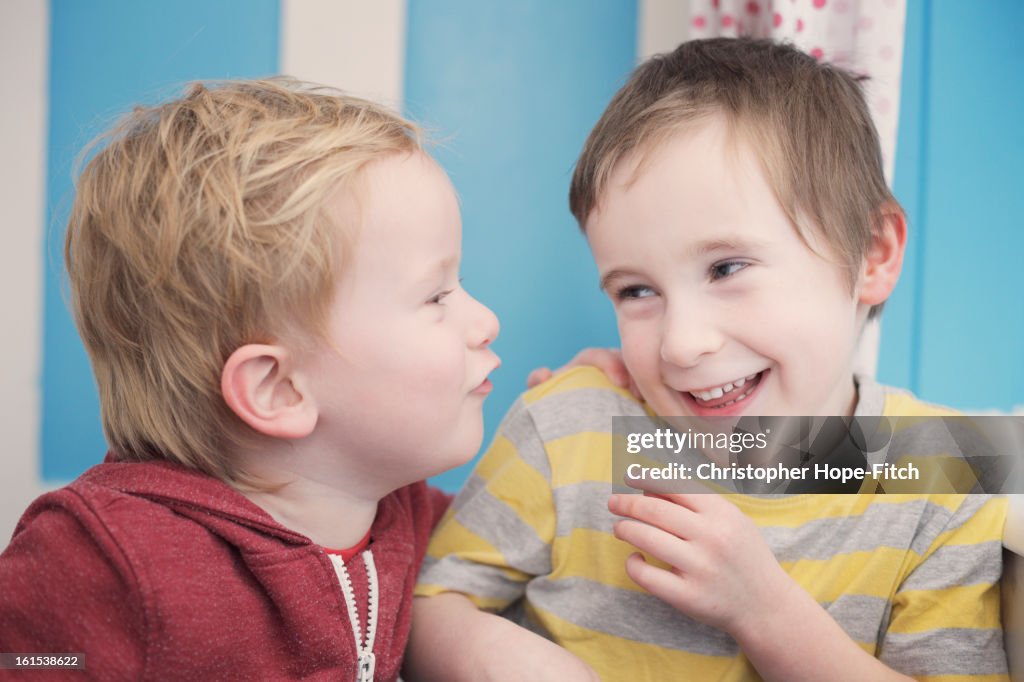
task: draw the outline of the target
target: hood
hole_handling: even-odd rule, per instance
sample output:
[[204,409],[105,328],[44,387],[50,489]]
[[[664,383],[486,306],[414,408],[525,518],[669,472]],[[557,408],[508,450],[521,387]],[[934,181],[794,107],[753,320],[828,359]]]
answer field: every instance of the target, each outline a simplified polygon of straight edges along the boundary
[[72,484],[72,488],[80,486],[95,486],[152,502],[198,523],[235,544],[252,544],[252,531],[294,545],[309,545],[313,542],[305,536],[281,525],[266,512],[229,485],[209,475],[166,461],[126,462],[111,461],[109,454],[104,463],[91,468]]

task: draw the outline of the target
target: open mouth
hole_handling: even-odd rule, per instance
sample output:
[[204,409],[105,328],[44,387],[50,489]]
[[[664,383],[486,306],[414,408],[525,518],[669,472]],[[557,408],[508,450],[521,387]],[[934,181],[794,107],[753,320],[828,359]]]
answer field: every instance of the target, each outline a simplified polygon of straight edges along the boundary
[[471,391],[472,394],[477,395],[486,395],[490,393],[493,389],[493,385],[489,378],[485,378],[478,386]]
[[735,379],[722,385],[686,392],[699,407],[709,409],[723,409],[746,400],[757,388],[767,370],[766,370]]
[[487,396],[493,389],[493,385],[489,378],[491,373],[501,367],[501,360],[495,355],[493,355],[494,365],[487,373],[479,385],[470,391],[471,394]]

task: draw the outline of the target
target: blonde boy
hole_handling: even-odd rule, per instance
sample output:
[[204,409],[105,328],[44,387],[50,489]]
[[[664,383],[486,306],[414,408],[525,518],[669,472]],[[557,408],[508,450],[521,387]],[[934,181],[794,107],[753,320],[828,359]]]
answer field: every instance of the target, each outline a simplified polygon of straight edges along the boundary
[[0,652],[80,653],[89,676],[105,679],[397,679],[409,627],[412,585],[431,529],[449,501],[421,480],[466,461],[477,452],[482,435],[481,409],[498,359],[489,347],[498,332],[498,320],[459,285],[461,226],[456,198],[443,170],[423,152],[415,126],[379,106],[286,80],[196,85],[181,99],[134,111],[112,132],[81,175],[67,235],[66,258],[75,317],[95,372],[110,451],[105,462],[29,507],[0,561]]
[[[883,415],[944,413],[853,373],[854,350],[864,323],[890,294],[900,271],[906,235],[905,217],[884,183],[876,135],[856,78],[785,45],[764,41],[719,39],[692,42],[640,66],[608,107],[585,144],[572,183],[569,203],[590,244],[601,278],[616,311],[625,363],[645,405],[591,369],[575,369],[528,393],[511,409],[494,443],[436,532],[417,592],[417,602],[410,668],[448,679],[469,679],[460,661],[508,662],[494,633],[507,626],[487,611],[512,610],[523,624],[567,648],[608,680],[768,680],[1006,679],[998,608],[1003,500],[971,495],[640,496],[610,494],[612,416]],[[443,660],[446,635],[459,622],[464,654]],[[518,658],[531,658],[529,646],[519,645]]]

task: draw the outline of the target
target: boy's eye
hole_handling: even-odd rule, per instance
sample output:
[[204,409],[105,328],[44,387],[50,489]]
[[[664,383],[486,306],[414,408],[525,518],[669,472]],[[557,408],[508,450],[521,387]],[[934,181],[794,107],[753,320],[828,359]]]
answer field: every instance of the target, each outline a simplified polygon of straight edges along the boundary
[[453,293],[454,289],[450,289],[448,290],[440,291],[425,302],[428,304],[433,304],[444,305],[443,301],[449,294]]
[[716,280],[723,279],[731,276],[743,269],[747,267],[749,263],[738,261],[727,261],[715,264],[711,268],[711,279]]
[[[438,292],[429,298],[426,302],[428,304],[433,304],[444,305],[443,300],[455,291],[455,287],[451,289],[443,290]],[[458,281],[460,287],[462,283],[463,278],[459,276]]]
[[644,285],[630,285],[618,289],[615,293],[615,299],[619,301],[634,299],[638,299],[650,297],[655,295],[654,291],[651,287]]

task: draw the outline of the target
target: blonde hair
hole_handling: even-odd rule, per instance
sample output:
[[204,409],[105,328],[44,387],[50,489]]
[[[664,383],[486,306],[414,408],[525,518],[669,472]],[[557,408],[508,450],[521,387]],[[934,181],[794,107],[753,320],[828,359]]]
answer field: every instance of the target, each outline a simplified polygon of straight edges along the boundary
[[878,136],[862,93],[859,78],[835,66],[819,62],[791,45],[765,40],[716,38],[683,43],[673,52],[655,56],[639,66],[614,97],[588,137],[576,165],[569,194],[570,208],[582,229],[598,204],[616,164],[631,152],[647,153],[684,126],[714,115],[723,115],[731,131],[740,133],[753,146],[780,205],[804,242],[813,228],[834,251],[852,289],[875,231],[879,208],[888,203],[898,207],[884,179]]
[[242,344],[273,341],[284,329],[323,335],[334,285],[355,225],[334,225],[321,211],[325,201],[342,187],[349,186],[367,164],[386,155],[421,150],[419,131],[413,124],[375,104],[288,79],[195,84],[184,97],[149,108],[138,107],[86,150],[105,144],[80,173],[64,246],[73,313],[97,379],[105,437],[117,459],[170,459],[228,481],[248,480],[228,458],[229,444],[243,441],[243,426],[221,397],[220,376],[227,357]]

